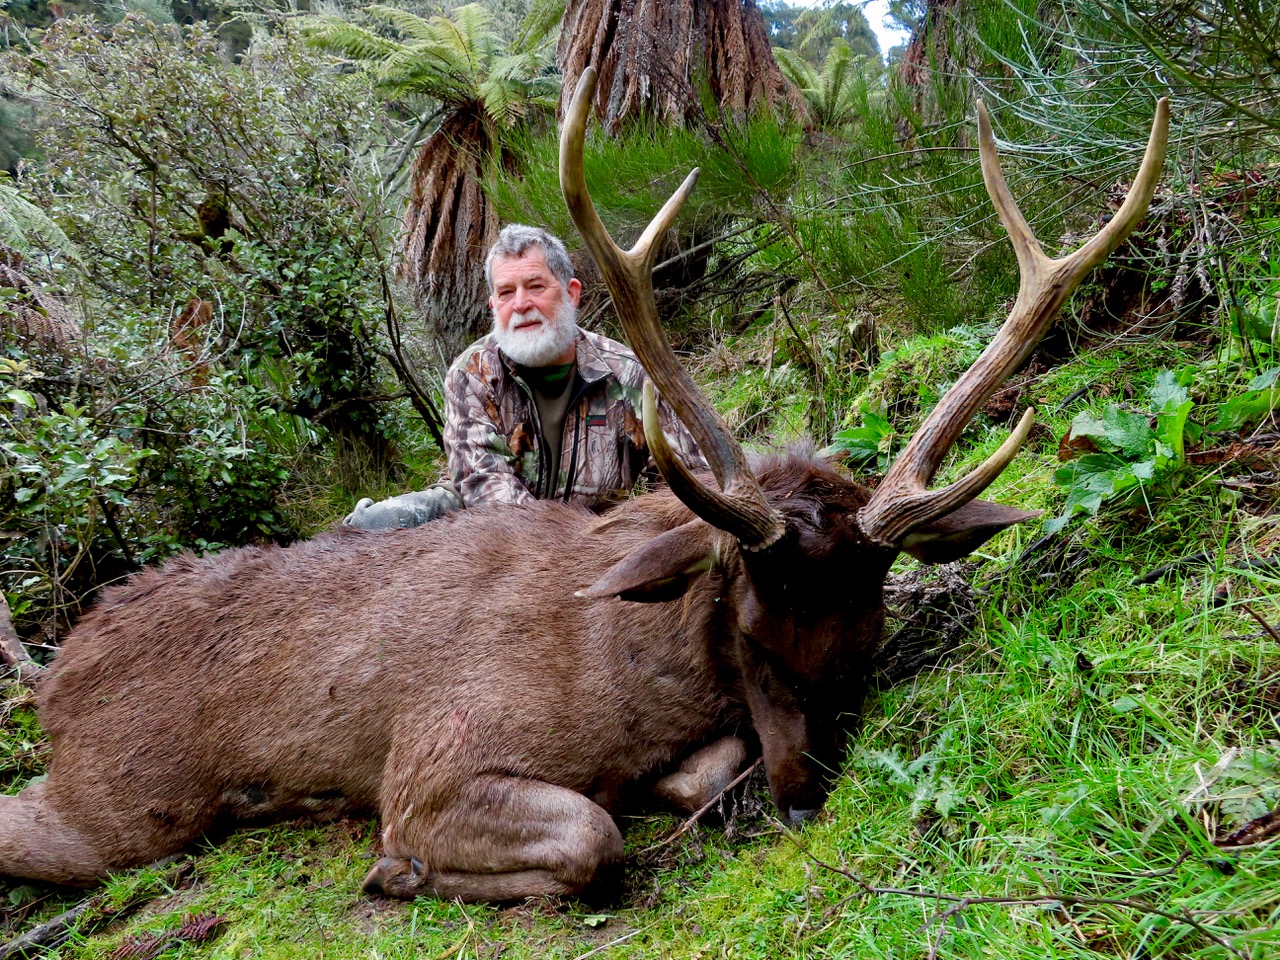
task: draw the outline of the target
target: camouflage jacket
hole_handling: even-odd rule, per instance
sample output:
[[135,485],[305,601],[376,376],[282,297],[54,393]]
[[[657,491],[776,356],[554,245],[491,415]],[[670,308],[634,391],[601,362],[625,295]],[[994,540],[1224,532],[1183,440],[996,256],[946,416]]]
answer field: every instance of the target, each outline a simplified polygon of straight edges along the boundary
[[[519,376],[516,365],[500,352],[491,334],[467,348],[448,370],[444,386],[446,411],[444,437],[450,478],[466,507],[495,502],[518,503],[540,498],[605,498],[629,491],[640,478],[653,470],[641,422],[641,390],[646,375],[632,352],[622,344],[590,331],[580,331],[577,342],[575,383],[563,427],[558,477],[543,477],[542,464],[548,459],[545,444],[558,438],[544,438],[530,386]],[[659,418],[672,449],[692,469],[706,466],[693,438],[664,402],[659,405]]]

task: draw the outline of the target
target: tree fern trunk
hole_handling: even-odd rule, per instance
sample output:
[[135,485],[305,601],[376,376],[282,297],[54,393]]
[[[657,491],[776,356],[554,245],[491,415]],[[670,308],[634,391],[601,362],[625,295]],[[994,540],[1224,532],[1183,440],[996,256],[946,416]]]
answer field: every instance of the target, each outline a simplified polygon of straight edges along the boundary
[[596,114],[607,129],[614,133],[624,121],[650,115],[660,122],[683,124],[697,111],[696,90],[704,82],[717,104],[739,118],[760,108],[777,110],[784,104],[802,110],[798,95],[784,79],[771,52],[763,16],[753,0],[570,0],[564,18],[556,57],[564,79],[559,110],[561,115],[585,67],[594,65],[600,75],[596,93]]
[[425,332],[439,342],[447,359],[454,356],[488,329],[487,291],[483,271],[484,258],[497,233],[496,215],[480,184],[493,140],[478,106],[475,110],[454,111],[420,149],[410,176],[409,197],[398,248],[396,278],[410,286],[425,324]]

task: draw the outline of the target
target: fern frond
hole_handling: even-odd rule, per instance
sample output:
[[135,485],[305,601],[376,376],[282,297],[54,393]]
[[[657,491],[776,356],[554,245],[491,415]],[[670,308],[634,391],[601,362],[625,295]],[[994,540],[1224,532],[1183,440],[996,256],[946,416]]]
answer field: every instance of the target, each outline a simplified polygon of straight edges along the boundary
[[363,60],[378,59],[387,56],[399,48],[400,44],[336,17],[319,17],[306,19],[302,25],[307,44],[315,48],[339,53],[350,58]]
[[441,55],[456,63],[463,63],[473,72],[480,72],[501,45],[501,37],[490,28],[491,21],[488,12],[475,3],[455,9],[452,19],[441,16],[432,18],[435,39],[438,43]]
[[80,261],[75,247],[53,220],[40,208],[25,198],[15,185],[0,178],[0,244],[29,259],[45,251],[54,250],[73,262]]
[[364,12],[373,19],[392,26],[408,41],[425,41],[431,38],[431,21],[399,8],[375,4],[363,8]]
[[816,91],[819,85],[817,73],[804,59],[790,49],[774,47],[773,53],[780,69],[786,78],[807,96],[810,91]]
[[566,0],[535,0],[520,25],[518,34],[509,47],[512,53],[519,54],[544,48],[557,32],[564,15],[567,4]]

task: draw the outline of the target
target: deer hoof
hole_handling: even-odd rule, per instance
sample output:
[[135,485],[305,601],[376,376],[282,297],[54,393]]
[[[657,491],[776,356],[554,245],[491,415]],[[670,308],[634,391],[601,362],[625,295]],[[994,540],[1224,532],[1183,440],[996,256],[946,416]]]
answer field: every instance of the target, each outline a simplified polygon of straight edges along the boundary
[[382,857],[366,876],[360,889],[367,895],[380,895],[400,899],[413,899],[423,892],[427,882],[425,866],[415,858],[404,858]]

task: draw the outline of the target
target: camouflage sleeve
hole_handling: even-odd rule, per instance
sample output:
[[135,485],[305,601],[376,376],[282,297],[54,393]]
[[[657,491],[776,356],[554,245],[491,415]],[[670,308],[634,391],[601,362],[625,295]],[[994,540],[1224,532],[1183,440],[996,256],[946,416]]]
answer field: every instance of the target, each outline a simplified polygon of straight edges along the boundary
[[460,498],[467,507],[490,503],[522,503],[535,499],[511,468],[513,455],[501,429],[493,419],[498,403],[488,385],[473,372],[456,364],[446,375],[444,387],[445,399],[444,443],[450,477]]

